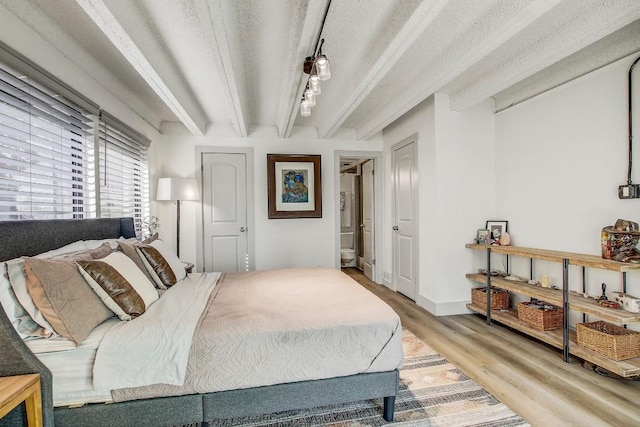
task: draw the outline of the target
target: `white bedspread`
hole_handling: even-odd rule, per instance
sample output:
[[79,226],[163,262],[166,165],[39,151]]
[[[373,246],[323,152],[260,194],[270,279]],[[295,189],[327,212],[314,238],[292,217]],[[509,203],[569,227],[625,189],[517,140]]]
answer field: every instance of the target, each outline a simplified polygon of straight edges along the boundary
[[161,383],[175,385],[183,385],[193,335],[199,320],[208,303],[210,295],[218,281],[221,273],[204,273],[190,275],[166,291],[159,300],[150,306],[144,314],[128,322],[120,322],[108,331],[98,349],[93,370],[93,380],[94,390],[108,390]]
[[345,376],[368,372],[391,371],[400,367],[403,363],[402,330],[399,317],[388,305],[339,270],[324,268],[290,269],[225,274],[214,292],[210,306],[206,309],[193,337],[184,386],[176,386],[167,384],[114,390],[112,394],[115,401],[248,388],[275,384]]

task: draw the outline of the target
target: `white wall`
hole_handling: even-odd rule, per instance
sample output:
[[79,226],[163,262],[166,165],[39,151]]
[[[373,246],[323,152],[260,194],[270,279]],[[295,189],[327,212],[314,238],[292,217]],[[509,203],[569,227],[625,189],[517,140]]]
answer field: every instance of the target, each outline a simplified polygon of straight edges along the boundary
[[[383,140],[386,159],[387,174],[389,181],[387,199],[392,200],[391,146],[413,135],[417,135],[418,144],[419,202],[419,262],[418,269],[419,291],[417,303],[436,315],[442,315],[468,312],[464,306],[470,297],[470,285],[461,266],[473,264],[472,253],[463,247],[474,239],[478,227],[483,229],[485,220],[494,218],[494,170],[493,163],[494,141],[494,126],[493,103],[488,101],[461,113],[450,111],[448,95],[437,94],[416,107],[383,131]],[[389,244],[385,248],[385,272],[392,272],[391,223],[384,227]],[[387,202],[388,210],[386,217],[392,220],[391,207]]]
[[[627,82],[628,68],[639,55],[635,54],[504,111],[496,115],[496,211],[501,218],[508,219],[513,243],[517,245],[600,255],[600,231],[604,227],[612,224],[619,218],[640,222],[640,199],[620,200],[617,195],[618,186],[626,183],[627,170],[628,121]],[[601,282],[606,281],[611,289],[619,288],[621,281],[620,275],[590,269],[587,274],[588,292],[599,295]],[[634,71],[634,128],[640,133],[640,70]],[[561,283],[561,271],[557,265],[542,264],[536,264],[536,275],[548,274],[555,283]],[[640,296],[640,277],[629,276],[629,292]],[[636,142],[633,180],[640,183],[640,156]],[[580,272],[573,268],[570,273],[571,288],[577,289],[581,286]],[[516,258],[513,272],[528,274],[528,268],[522,268]]]
[[[336,228],[339,224],[336,217],[338,199],[334,156],[336,150],[381,151],[381,140],[361,141],[346,139],[318,140],[303,132],[295,133],[291,139],[283,140],[267,131],[255,132],[249,138],[238,138],[227,136],[215,136],[213,132],[203,137],[184,135],[165,135],[161,141],[161,170],[154,170],[154,176],[194,177],[200,165],[195,155],[195,147],[209,146],[213,147],[253,147],[255,223],[250,237],[255,241],[255,269],[267,269],[294,267],[336,267],[336,248],[339,244]],[[273,153],[278,154],[321,154],[322,180],[322,196],[323,217],[318,219],[268,219],[267,203],[266,156]],[[200,204],[186,201],[182,206],[181,245],[181,259],[196,260],[196,223]],[[163,226],[160,231],[162,237],[171,242],[175,241],[175,205],[168,203],[156,203],[158,215]]]

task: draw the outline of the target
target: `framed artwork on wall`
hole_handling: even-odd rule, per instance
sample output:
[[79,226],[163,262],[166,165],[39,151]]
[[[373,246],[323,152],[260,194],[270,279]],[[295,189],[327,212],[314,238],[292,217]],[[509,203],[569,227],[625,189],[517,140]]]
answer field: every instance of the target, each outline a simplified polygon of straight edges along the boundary
[[275,154],[267,154],[268,214],[268,219],[297,218],[322,218],[321,170],[321,155]]
[[504,220],[487,220],[486,223],[485,229],[489,230],[491,239],[496,241],[500,240],[503,232],[508,232],[508,221]]

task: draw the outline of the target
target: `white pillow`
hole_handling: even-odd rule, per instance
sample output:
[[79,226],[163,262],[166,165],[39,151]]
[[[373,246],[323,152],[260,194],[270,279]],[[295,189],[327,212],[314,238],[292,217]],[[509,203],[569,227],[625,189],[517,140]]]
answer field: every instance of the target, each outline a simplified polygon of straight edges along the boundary
[[99,247],[103,244],[105,243],[109,243],[110,247],[113,249],[117,249],[117,239],[104,239],[100,240],[84,240],[83,243],[85,247],[85,249],[94,249]]
[[72,254],[85,251],[87,248],[83,241],[77,241],[72,243],[71,243],[60,248],[39,254],[34,257],[39,258],[49,258],[56,257],[62,255]]
[[6,263],[0,263],[0,302],[9,320],[22,339],[30,337],[42,337],[44,331],[42,327],[35,322],[33,320],[19,302],[11,285],[9,279]]
[[[136,315],[140,315],[154,302],[159,298],[158,293],[153,284],[147,277],[135,264],[129,257],[120,252],[114,252],[106,257],[99,260],[87,261],[78,261],[81,273],[89,285],[106,305],[122,320],[129,320]],[[121,275],[131,287],[131,291],[137,293],[143,301],[144,306],[140,312],[133,313],[128,310],[126,306],[120,304],[105,291],[105,283],[98,283],[96,276],[90,275],[90,267],[95,263],[104,263],[109,265]],[[110,277],[102,277],[107,281]]]
[[57,336],[53,328],[40,312],[36,306],[28,292],[26,275],[23,258],[6,261],[6,266],[10,283],[14,293],[18,301],[32,320],[43,328],[43,335],[47,337]]

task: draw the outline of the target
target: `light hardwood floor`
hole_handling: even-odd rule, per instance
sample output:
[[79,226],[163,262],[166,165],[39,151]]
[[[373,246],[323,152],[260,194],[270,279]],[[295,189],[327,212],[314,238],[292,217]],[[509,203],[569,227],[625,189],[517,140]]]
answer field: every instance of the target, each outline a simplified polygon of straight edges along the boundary
[[488,326],[484,317],[475,314],[435,317],[404,296],[370,281],[358,269],[344,269],[346,273],[389,304],[401,317],[403,325],[527,421],[534,426],[640,426],[640,381],[608,378],[583,367],[580,359],[573,359],[569,364],[563,361],[561,351],[500,325]]

